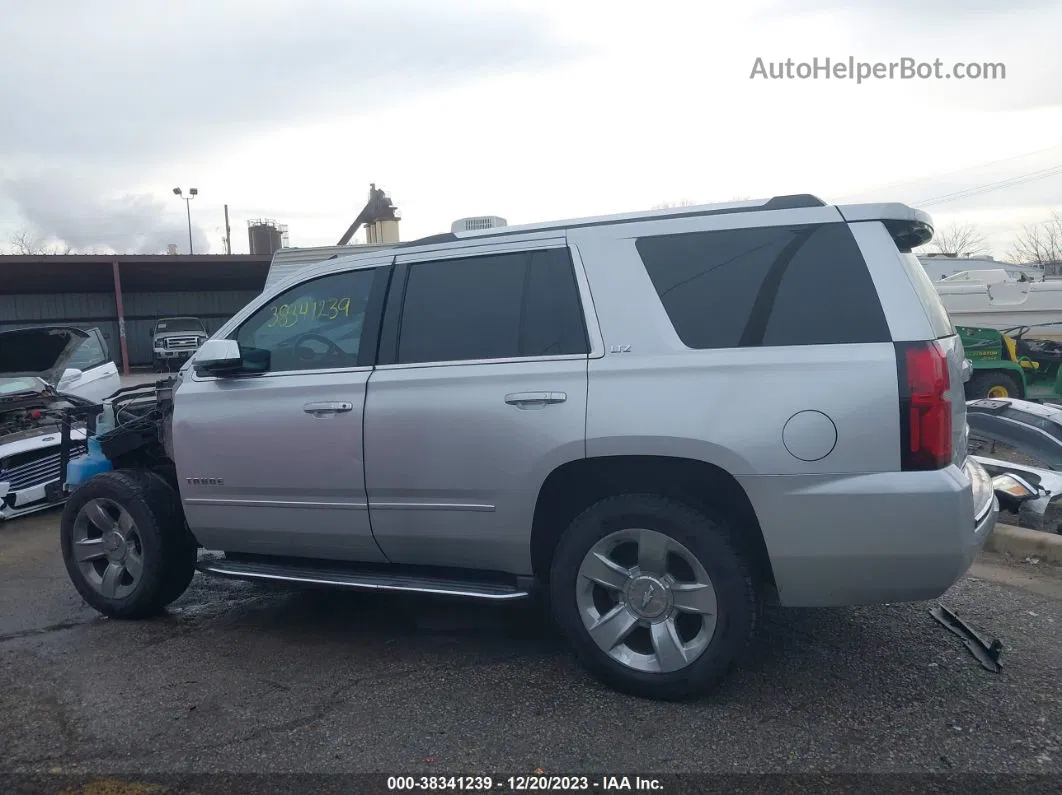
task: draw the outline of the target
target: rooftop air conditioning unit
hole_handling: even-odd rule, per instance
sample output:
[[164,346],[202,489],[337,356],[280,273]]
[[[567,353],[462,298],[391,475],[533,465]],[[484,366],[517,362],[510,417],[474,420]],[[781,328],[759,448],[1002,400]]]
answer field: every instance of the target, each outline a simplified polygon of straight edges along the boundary
[[452,233],[457,234],[464,232],[471,232],[507,226],[506,219],[496,216],[478,216],[459,219],[452,224],[451,229]]

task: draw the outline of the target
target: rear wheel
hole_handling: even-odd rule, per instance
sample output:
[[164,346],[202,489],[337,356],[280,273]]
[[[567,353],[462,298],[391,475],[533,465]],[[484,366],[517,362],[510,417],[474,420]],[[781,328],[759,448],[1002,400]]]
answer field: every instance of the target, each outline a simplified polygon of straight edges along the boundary
[[987,371],[975,374],[966,385],[965,390],[967,398],[971,400],[986,398],[1020,398],[1024,395],[1021,386],[1013,376],[1000,371]]
[[61,547],[67,571],[75,587],[88,604],[101,613],[110,617],[134,619],[155,615],[182,594],[192,579],[197,557],[197,545],[185,526],[177,494],[160,476],[146,472],[115,471],[97,475],[75,491],[65,505],[61,521]]
[[562,536],[551,571],[550,593],[555,620],[583,665],[600,680],[617,690],[644,697],[673,700],[694,697],[708,692],[729,671],[747,645],[757,624],[759,601],[751,569],[734,542],[730,528],[681,503],[654,495],[623,495],[601,501],[579,516]]

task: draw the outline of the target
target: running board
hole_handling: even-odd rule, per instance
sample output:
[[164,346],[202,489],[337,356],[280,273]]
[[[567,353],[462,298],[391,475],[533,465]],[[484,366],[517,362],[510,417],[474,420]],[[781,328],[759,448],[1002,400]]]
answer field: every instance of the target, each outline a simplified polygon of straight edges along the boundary
[[415,574],[349,570],[327,567],[292,566],[262,562],[227,561],[221,560],[201,560],[197,566],[201,572],[234,579],[319,586],[369,591],[406,592],[480,599],[494,601],[523,599],[531,595],[528,590],[497,582],[479,582],[472,580],[446,579]]

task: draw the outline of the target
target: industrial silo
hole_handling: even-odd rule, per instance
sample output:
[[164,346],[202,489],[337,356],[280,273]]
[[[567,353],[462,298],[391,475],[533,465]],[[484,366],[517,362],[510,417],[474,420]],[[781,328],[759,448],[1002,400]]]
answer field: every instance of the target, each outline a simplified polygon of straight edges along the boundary
[[271,255],[284,246],[287,230],[287,226],[279,226],[275,221],[266,219],[257,219],[248,222],[248,232],[250,255]]

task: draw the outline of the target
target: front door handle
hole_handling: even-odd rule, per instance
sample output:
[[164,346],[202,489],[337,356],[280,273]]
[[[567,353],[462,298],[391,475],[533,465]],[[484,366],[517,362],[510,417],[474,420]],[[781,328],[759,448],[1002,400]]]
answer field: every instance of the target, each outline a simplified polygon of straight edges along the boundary
[[353,404],[348,402],[322,401],[324,402],[313,402],[305,404],[303,407],[304,412],[317,416],[323,416],[329,414],[334,414],[348,412],[353,409]]
[[567,395],[562,392],[525,392],[523,393],[510,393],[505,396],[505,403],[525,409],[539,408],[552,404],[562,403],[567,400]]

